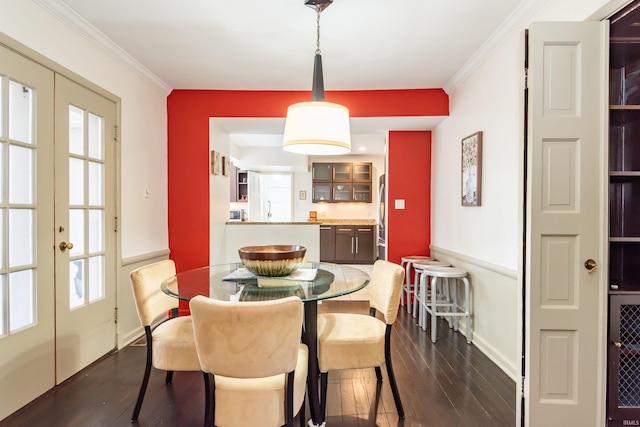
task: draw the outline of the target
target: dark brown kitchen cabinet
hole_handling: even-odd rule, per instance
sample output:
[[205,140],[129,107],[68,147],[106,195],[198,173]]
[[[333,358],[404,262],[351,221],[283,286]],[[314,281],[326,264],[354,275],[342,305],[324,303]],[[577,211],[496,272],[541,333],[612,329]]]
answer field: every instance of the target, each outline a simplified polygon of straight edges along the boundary
[[334,262],[336,258],[335,257],[336,244],[335,237],[335,227],[328,225],[320,225],[320,262]]
[[335,262],[340,263],[373,263],[375,260],[375,226],[343,226],[339,225],[335,227]]
[[248,175],[247,171],[241,170],[235,166],[232,166],[230,173],[230,202],[244,202],[248,201]]
[[372,163],[363,163],[312,163],[312,200],[314,203],[321,202],[361,202],[372,203],[372,182],[373,168]]

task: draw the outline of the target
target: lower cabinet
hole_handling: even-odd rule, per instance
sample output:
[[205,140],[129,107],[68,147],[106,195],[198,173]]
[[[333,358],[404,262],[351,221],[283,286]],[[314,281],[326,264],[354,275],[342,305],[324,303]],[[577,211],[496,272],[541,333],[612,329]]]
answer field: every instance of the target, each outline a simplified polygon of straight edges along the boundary
[[640,293],[634,293],[618,293],[609,296],[609,342],[608,405],[608,427],[640,426]]
[[335,253],[336,249],[335,230],[335,226],[325,225],[320,225],[320,261],[328,262],[332,262],[336,260]]
[[[337,225],[335,226],[321,226],[320,242],[321,250],[321,261],[340,263],[356,263],[369,264],[374,262],[376,258],[375,249],[376,249],[375,240],[376,235],[375,230],[375,226],[363,226]],[[333,241],[333,250],[331,250],[331,244]]]

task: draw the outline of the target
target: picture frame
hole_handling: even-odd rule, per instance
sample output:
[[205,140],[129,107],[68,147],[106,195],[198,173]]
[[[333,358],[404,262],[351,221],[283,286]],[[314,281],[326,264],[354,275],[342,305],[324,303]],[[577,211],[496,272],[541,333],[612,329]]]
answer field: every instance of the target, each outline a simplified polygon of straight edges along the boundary
[[228,156],[222,156],[222,172],[223,176],[229,176],[230,174],[230,160]]
[[211,153],[211,173],[214,175],[218,175],[220,174],[221,164],[220,153],[215,151],[216,150],[212,150]]
[[462,139],[461,148],[462,157],[461,170],[461,202],[462,206],[481,206],[481,189],[482,167],[482,153],[483,131],[478,131]]

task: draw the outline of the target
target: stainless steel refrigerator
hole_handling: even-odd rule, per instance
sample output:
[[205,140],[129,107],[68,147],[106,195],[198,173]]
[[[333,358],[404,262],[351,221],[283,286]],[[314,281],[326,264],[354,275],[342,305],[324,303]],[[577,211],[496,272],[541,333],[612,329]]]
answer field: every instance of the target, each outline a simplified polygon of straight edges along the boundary
[[378,242],[377,244],[378,248],[378,259],[387,260],[386,241],[386,183],[385,181],[386,175],[384,174],[379,177],[379,209]]

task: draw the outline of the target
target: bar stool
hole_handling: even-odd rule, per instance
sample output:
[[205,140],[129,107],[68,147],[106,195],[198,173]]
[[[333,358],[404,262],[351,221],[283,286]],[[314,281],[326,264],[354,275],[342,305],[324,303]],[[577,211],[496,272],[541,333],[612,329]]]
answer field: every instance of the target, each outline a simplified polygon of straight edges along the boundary
[[405,306],[405,300],[407,313],[412,314],[412,306],[411,295],[414,295],[414,302],[415,300],[415,286],[418,276],[417,272],[415,273],[413,283],[411,280],[411,270],[413,262],[422,261],[429,261],[433,259],[428,256],[413,255],[409,256],[405,256],[401,257],[401,266],[405,268],[405,280],[402,289],[400,303],[401,306]]
[[425,280],[424,273],[425,268],[431,266],[450,266],[448,262],[433,260],[424,260],[420,261],[413,261],[413,266],[415,273],[414,284],[415,282],[414,291],[413,317],[418,317],[418,325],[426,329],[426,320],[424,311],[421,303],[426,294],[423,295],[423,291],[427,292],[428,285],[429,283]]
[[[431,277],[430,293],[427,295],[426,290],[426,286],[422,285],[421,304],[424,311],[431,315],[431,341],[436,343],[436,327],[437,317],[447,317],[450,323],[450,328],[452,323],[454,331],[458,330],[457,321],[452,318],[464,316],[466,319],[466,332],[467,343],[471,343],[472,339],[470,297],[470,284],[466,270],[454,267],[434,266],[427,266],[423,269],[423,275],[421,279],[424,283],[427,277]],[[464,306],[458,305],[457,291],[459,279],[464,283]],[[425,321],[422,329],[426,329],[426,319]]]

